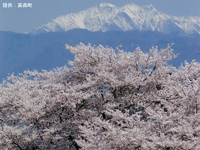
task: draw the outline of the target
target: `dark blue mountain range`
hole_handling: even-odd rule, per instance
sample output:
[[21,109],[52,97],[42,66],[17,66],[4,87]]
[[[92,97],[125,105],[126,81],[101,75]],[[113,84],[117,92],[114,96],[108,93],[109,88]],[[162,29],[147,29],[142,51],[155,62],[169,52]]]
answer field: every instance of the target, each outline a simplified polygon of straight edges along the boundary
[[152,46],[158,46],[158,48],[166,48],[168,43],[175,43],[172,47],[175,53],[181,54],[175,59],[169,62],[171,64],[177,67],[186,60],[189,62],[194,59],[196,59],[196,61],[200,61],[200,35],[196,34],[191,35],[185,34],[179,32],[175,32],[170,34],[166,34],[158,32],[148,31],[125,31],[127,32],[119,31],[97,32],[91,32],[87,30],[83,29],[74,29],[66,32],[52,32],[42,33],[37,35],[27,34],[21,34],[10,32],[0,31],[0,80],[5,79],[9,72],[10,74],[14,71],[15,75],[22,72],[27,69],[32,70],[38,69],[37,70],[41,71],[41,69],[48,70],[54,68],[63,66],[68,64],[68,60],[73,60],[74,56],[69,51],[65,49],[65,44],[70,44],[68,45],[75,46],[81,42],[87,45],[89,42],[93,45],[100,45],[116,48],[120,43],[123,47],[121,48],[127,51],[133,51],[136,47],[140,47],[142,51],[148,52]]

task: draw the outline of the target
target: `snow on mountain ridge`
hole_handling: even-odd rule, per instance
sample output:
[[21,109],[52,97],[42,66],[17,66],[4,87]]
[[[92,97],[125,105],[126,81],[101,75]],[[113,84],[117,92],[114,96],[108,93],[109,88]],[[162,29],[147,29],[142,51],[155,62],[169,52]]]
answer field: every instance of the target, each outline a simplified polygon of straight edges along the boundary
[[112,8],[117,7],[115,5],[108,3],[101,3],[100,2],[99,7],[104,7],[102,8],[107,7],[114,7]]
[[35,29],[33,33],[50,32],[63,31],[67,31],[76,28],[86,29],[90,31],[101,31],[120,30],[124,31],[137,30],[146,30],[159,31],[165,33],[170,33],[176,31],[183,31],[190,34],[192,33],[196,33],[200,34],[200,17],[182,17],[170,16],[166,14],[162,13],[158,11],[151,5],[140,6],[133,4],[128,4],[120,8],[112,4],[108,3],[101,3],[101,4],[83,11],[77,13],[73,13],[63,16],[58,17],[50,22]]

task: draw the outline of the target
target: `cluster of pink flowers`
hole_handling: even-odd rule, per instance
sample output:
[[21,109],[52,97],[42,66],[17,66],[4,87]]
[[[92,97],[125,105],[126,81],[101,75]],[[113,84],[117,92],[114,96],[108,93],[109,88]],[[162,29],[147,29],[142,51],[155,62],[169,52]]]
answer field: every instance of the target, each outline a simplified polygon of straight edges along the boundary
[[200,64],[194,61],[180,66],[178,69],[167,64],[168,61],[176,57],[168,44],[167,48],[159,50],[157,47],[152,47],[148,53],[144,53],[138,48],[133,52],[126,52],[117,48],[115,50],[109,47],[85,45],[81,43],[74,48],[66,44],[66,48],[75,55],[74,61],[68,61],[72,68],[63,67],[48,71],[43,70],[43,72],[33,71],[24,71],[24,73],[17,76],[11,75],[4,81],[0,87],[0,149],[23,150],[63,149],[104,150],[145,150],[149,149],[154,150],[196,150],[200,149]]

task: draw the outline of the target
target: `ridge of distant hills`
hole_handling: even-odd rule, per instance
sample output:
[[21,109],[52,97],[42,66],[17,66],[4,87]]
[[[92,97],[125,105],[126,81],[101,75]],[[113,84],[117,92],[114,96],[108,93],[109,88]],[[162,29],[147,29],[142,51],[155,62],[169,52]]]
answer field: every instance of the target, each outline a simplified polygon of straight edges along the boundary
[[63,66],[68,64],[68,60],[73,60],[74,56],[69,51],[65,49],[65,44],[70,44],[68,45],[75,46],[81,42],[85,44],[91,43],[91,45],[99,45],[108,46],[115,49],[120,43],[124,47],[120,48],[126,51],[133,51],[136,47],[140,47],[142,51],[147,52],[153,46],[158,46],[158,48],[166,48],[168,43],[175,43],[172,47],[175,53],[180,53],[179,57],[169,62],[177,67],[186,60],[190,62],[192,59],[196,59],[196,61],[200,61],[200,34],[184,34],[184,35],[180,32],[174,32],[170,34],[166,34],[154,31],[140,31],[136,30],[132,31],[123,31],[93,32],[83,29],[74,29],[66,32],[51,32],[43,33],[35,35],[29,34],[22,34],[10,32],[0,31],[0,80],[5,79],[9,72],[10,74],[14,71],[15,75],[22,72],[27,69],[32,70],[36,69],[40,71],[41,69],[48,70],[54,68]]
[[151,5],[140,6],[133,4],[128,4],[122,7],[118,7],[113,5],[109,3],[101,3],[101,4],[77,13],[73,13],[57,17],[50,22],[34,29],[31,33],[37,34],[40,33],[49,32],[66,31],[77,28],[82,29],[86,29],[93,32],[98,31],[104,31],[102,32],[111,31],[130,31],[135,30],[144,31],[148,30],[153,31],[158,31],[163,33],[167,33],[180,32],[190,34],[200,34],[200,17],[181,17],[171,16],[163,13],[159,11]]

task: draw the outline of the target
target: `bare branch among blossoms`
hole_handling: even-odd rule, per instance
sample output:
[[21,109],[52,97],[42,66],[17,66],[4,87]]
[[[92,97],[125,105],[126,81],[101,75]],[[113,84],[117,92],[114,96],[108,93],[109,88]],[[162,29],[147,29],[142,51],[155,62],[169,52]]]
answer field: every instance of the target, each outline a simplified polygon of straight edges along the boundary
[[0,85],[0,149],[5,150],[42,150],[46,149],[71,150],[111,150],[176,150],[180,149],[191,150],[200,150],[200,64],[194,61],[190,63],[187,62],[178,69],[168,64],[168,61],[176,57],[169,44],[165,49],[158,50],[158,47],[152,47],[148,53],[144,53],[138,48],[132,52],[126,52],[118,48],[115,50],[109,47],[85,45],[82,43],[74,48],[66,44],[66,48],[75,55],[75,60],[69,62],[72,68],[63,67],[48,71],[43,70],[43,72],[33,71],[26,71],[16,77],[13,73]]

